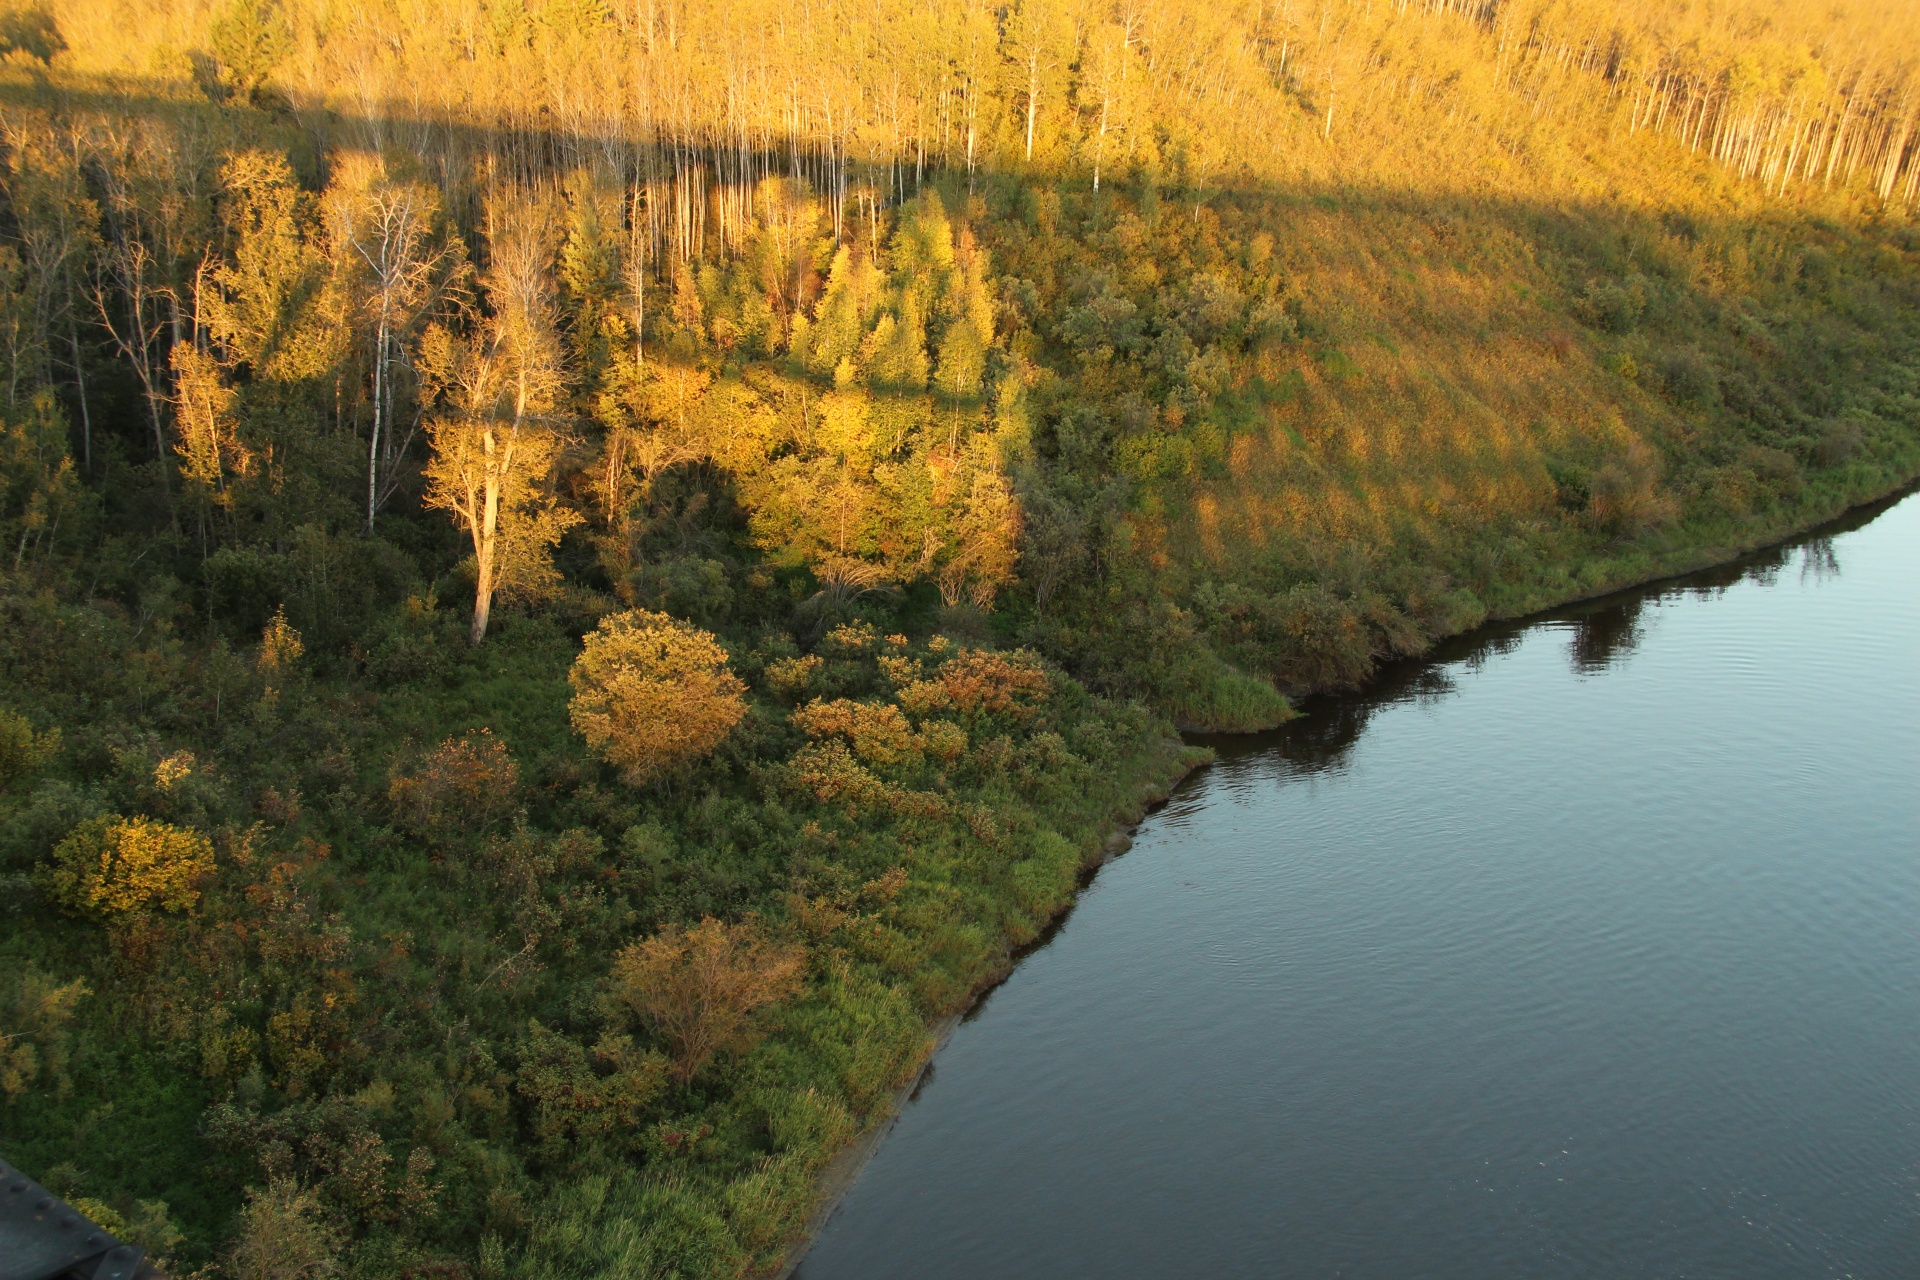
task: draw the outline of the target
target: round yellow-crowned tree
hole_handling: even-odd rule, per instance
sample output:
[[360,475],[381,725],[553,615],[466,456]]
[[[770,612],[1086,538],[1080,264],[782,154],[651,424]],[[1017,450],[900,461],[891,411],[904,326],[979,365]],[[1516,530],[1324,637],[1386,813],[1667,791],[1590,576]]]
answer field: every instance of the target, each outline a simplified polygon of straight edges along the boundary
[[571,723],[596,753],[619,768],[628,785],[641,785],[712,752],[745,714],[745,684],[730,671],[726,652],[711,634],[664,614],[636,610],[606,617],[588,637],[568,677],[575,691],[570,706]]
[[200,882],[214,871],[214,852],[206,835],[145,817],[107,816],[86,821],[72,831],[54,851],[54,863],[48,879],[55,898],[70,908],[109,919],[153,908],[176,912],[190,909],[198,902]]

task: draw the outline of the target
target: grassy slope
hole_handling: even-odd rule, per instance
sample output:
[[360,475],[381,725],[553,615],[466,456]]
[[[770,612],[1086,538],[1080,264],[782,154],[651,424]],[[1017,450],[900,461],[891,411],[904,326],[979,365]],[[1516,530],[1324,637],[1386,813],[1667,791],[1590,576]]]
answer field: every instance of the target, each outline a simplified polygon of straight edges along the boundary
[[[1331,196],[1222,195],[1175,227],[1144,227],[1127,207],[1088,215],[1063,275],[1094,270],[1118,242],[1144,238],[1163,277],[1208,270],[1257,285],[1265,272],[1284,278],[1299,321],[1294,340],[1242,352],[1228,386],[1200,416],[1120,438],[1113,451],[1134,488],[1104,577],[1034,632],[1095,668],[1141,670],[1183,722],[1240,728],[1206,677],[1154,669],[1154,653],[1180,634],[1204,638],[1231,666],[1297,691],[1362,680],[1373,662],[1475,624],[1697,566],[1783,536],[1892,489],[1920,473],[1920,335],[1914,307],[1920,262],[1910,229],[1762,212],[1726,198],[1720,216],[1599,204],[1550,207],[1514,200],[1437,199],[1349,192]],[[1106,373],[1055,347],[1065,401]],[[1249,263],[1245,247],[1268,237],[1273,266]],[[1130,627],[1101,629],[1101,594]]]

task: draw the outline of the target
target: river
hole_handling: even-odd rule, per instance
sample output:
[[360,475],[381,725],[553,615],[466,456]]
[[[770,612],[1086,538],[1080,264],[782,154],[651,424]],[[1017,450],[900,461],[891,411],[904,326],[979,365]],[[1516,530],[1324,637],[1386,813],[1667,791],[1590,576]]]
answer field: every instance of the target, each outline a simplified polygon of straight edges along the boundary
[[1356,696],[1319,699],[1284,731],[1214,743],[1221,755],[1140,827],[1132,850],[1100,871],[1065,921],[956,1031],[801,1266],[799,1279],[1082,1277],[1920,1277],[1920,494],[1736,565],[1467,638]]

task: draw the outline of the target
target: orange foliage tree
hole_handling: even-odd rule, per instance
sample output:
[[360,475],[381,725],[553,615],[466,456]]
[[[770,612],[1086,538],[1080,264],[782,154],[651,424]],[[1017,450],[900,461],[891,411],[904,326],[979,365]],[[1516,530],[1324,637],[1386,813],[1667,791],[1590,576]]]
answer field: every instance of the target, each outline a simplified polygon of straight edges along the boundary
[[981,650],[964,650],[942,664],[930,680],[915,680],[900,691],[898,700],[910,713],[921,716],[950,709],[966,716],[1004,716],[1019,721],[1028,720],[1050,695],[1052,684],[1043,660],[1034,652],[1025,649],[1004,653]]
[[459,824],[491,823],[508,817],[518,800],[519,770],[505,744],[484,728],[459,739],[449,738],[423,760],[414,774],[394,776],[389,787],[389,799],[399,817],[413,829],[426,834]]
[[632,1013],[665,1040],[673,1056],[673,1073],[682,1081],[690,1079],[719,1051],[744,1049],[753,1041],[755,1012],[797,993],[806,956],[801,948],[768,940],[754,921],[726,924],[709,917],[690,930],[676,924],[623,950],[615,960],[608,991],[616,1007]]

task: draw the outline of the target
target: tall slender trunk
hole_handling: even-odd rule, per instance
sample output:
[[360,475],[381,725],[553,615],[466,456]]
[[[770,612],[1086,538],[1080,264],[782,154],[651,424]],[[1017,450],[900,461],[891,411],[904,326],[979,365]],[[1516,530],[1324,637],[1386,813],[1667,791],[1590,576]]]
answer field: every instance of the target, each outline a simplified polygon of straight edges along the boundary
[[490,618],[491,602],[495,587],[499,513],[502,491],[512,467],[519,428],[524,420],[528,396],[526,372],[519,372],[514,418],[504,444],[499,442],[495,430],[490,426],[482,436],[487,460],[484,477],[484,498],[479,520],[475,522],[476,576],[476,601],[469,641],[475,647],[484,640]]
[[490,426],[482,435],[487,462],[483,482],[482,508],[474,528],[474,542],[476,554],[476,594],[474,612],[469,638],[470,645],[477,646],[484,640],[488,628],[493,591],[500,490],[499,470],[496,464],[496,435]]
[[1025,157],[1027,162],[1031,162],[1032,155],[1038,87],[1038,71],[1037,62],[1030,56],[1029,91],[1027,99],[1025,146]]
[[160,473],[163,488],[167,487],[167,450],[162,406],[167,398],[165,389],[160,384],[153,363],[147,336],[140,328],[143,318],[138,301],[130,303],[133,309],[133,329],[135,349],[129,351],[148,404],[150,423],[156,448],[156,459],[161,465]]
[[489,482],[487,489],[485,518],[488,530],[484,538],[475,539],[478,549],[475,608],[469,637],[470,646],[478,646],[484,639],[488,628],[493,590],[493,559],[495,542],[492,530],[497,516],[497,489]]
[[[641,193],[637,188],[633,195],[630,217],[628,277],[633,296],[634,356],[637,373],[644,374],[644,339],[646,248],[650,241],[642,238],[641,205]],[[651,217],[651,199],[646,206]]]
[[1096,193],[1100,188],[1101,170],[1104,147],[1104,137],[1107,130],[1109,102],[1109,97],[1103,94],[1099,130],[1093,179],[1093,189]]
[[83,469],[91,471],[91,423],[80,347],[77,338],[77,329],[70,309],[67,316],[68,333],[76,381],[82,428]]
[[1840,121],[1833,140],[1828,149],[1827,162],[1823,178],[1823,187],[1830,187],[1841,152],[1846,141],[1853,99],[1850,94],[1844,102]]
[[389,323],[386,309],[383,305],[378,329],[374,373],[374,417],[369,446],[366,531],[373,533],[378,500],[378,482],[380,450],[385,403],[386,366],[389,342]]
[[1913,116],[1909,113],[1901,121],[1897,129],[1890,136],[1877,189],[1880,197],[1883,201],[1890,199],[1900,172],[1901,162],[1904,157],[1907,143],[1913,124]]

